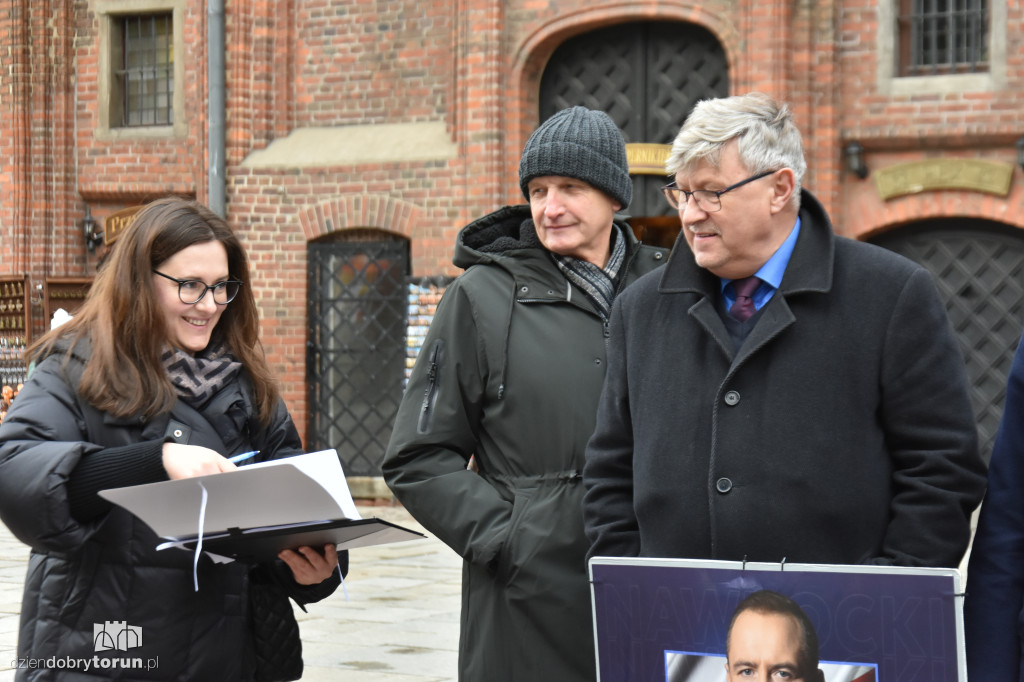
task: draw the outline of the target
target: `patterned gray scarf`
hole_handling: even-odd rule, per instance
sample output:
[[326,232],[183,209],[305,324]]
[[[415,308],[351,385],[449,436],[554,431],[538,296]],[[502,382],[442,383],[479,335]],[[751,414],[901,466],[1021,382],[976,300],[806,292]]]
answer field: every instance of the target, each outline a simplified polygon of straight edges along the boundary
[[161,359],[169,377],[181,400],[195,409],[200,409],[222,388],[234,379],[242,368],[242,364],[233,358],[225,343],[211,346],[194,356],[175,348],[166,349]]
[[619,227],[613,224],[612,235],[613,242],[608,262],[603,269],[589,262],[571,257],[552,254],[555,263],[571,283],[581,290],[592,303],[603,320],[607,321],[615,294],[618,273],[625,259],[626,247],[626,240],[620,233]]

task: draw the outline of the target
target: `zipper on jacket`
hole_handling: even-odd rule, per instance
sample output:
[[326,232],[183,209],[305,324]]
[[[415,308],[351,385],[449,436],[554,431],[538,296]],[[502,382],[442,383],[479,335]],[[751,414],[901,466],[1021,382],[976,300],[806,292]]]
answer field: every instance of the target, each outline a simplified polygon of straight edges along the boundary
[[443,360],[443,340],[437,339],[432,347],[429,358],[429,367],[427,373],[427,387],[425,391],[418,426],[418,432],[422,434],[428,432],[438,391],[438,378],[439,370]]

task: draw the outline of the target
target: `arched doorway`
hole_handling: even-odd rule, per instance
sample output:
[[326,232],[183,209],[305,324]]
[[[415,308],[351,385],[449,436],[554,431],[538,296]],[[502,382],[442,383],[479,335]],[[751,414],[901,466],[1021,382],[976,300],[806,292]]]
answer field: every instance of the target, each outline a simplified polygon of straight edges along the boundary
[[934,275],[964,355],[983,457],[988,460],[1002,413],[1007,379],[1024,320],[1024,232],[1014,227],[992,221],[960,218],[945,218],[917,222],[879,235],[870,241],[910,258],[925,267]]
[[[607,112],[622,131],[628,143],[670,144],[698,100],[726,96],[729,91],[728,63],[723,47],[710,32],[696,24],[660,21],[619,24],[575,36],[556,48],[541,78],[539,114],[540,122],[568,106],[581,105]],[[671,247],[679,230],[678,214],[665,201],[660,188],[666,183],[664,175],[633,175],[634,198],[628,210],[634,230],[644,242]]]
[[408,240],[375,229],[341,231],[308,246],[308,306],[307,381],[310,416],[306,444],[308,451],[336,448],[348,477],[379,477],[380,467],[404,388],[407,305],[406,276],[410,273]]

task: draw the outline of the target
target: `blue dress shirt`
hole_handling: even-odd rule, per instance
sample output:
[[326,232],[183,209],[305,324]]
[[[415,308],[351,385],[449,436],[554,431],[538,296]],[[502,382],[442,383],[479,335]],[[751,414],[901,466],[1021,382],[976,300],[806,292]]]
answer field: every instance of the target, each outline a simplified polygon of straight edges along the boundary
[[[771,298],[780,285],[793,252],[800,229],[800,220],[798,216],[794,227],[786,239],[769,259],[755,274],[762,282],[752,297],[755,310],[760,310]],[[721,285],[726,311],[730,308],[736,299],[732,294],[732,288],[726,289],[727,285],[734,280],[721,278]]]

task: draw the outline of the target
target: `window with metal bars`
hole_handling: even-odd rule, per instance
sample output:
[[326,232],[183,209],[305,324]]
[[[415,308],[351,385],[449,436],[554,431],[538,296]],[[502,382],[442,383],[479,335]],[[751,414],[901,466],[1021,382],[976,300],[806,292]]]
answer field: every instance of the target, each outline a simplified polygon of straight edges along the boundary
[[989,14],[987,0],[900,0],[898,21],[899,57],[899,76],[922,76],[986,72],[989,68]]
[[112,94],[119,100],[119,126],[125,127],[173,125],[174,93],[174,72],[173,23],[172,14],[168,13],[119,16],[115,22],[119,40],[115,41],[115,90]]

